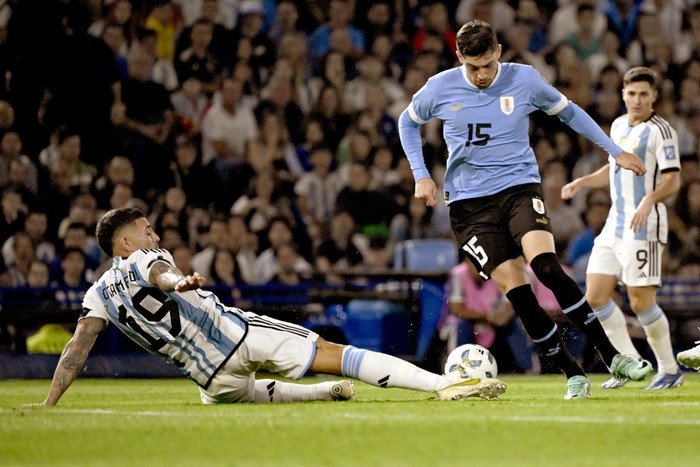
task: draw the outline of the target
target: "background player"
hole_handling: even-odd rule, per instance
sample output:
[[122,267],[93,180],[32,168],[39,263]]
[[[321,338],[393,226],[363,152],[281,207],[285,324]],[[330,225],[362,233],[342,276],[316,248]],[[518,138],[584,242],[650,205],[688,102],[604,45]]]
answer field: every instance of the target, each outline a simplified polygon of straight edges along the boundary
[[[588,265],[586,279],[586,297],[615,347],[623,353],[639,357],[628,332],[624,315],[612,298],[619,280],[625,284],[631,308],[641,322],[658,365],[658,373],[648,385],[647,389],[664,389],[679,386],[683,381],[682,373],[674,357],[667,317],[656,302],[656,293],[661,281],[661,262],[668,234],[667,212],[663,201],[676,194],[680,186],[680,159],[677,133],[666,120],[655,114],[653,106],[658,94],[658,80],[656,72],[646,67],[636,67],[627,71],[623,78],[622,97],[628,112],[614,121],[611,128],[611,139],[623,148],[640,155],[646,167],[646,174],[642,179],[620,169],[614,159],[596,172],[576,179],[562,188],[562,198],[569,199],[581,188],[599,188],[609,184],[612,204],[605,226],[595,241]],[[627,383],[628,379],[613,377],[600,387],[605,388],[617,388]]]

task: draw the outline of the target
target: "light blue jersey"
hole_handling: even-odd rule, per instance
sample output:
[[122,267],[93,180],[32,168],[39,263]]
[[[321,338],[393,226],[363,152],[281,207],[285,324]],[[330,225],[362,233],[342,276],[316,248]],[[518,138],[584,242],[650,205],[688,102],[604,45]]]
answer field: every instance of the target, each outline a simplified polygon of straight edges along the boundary
[[482,90],[469,82],[463,66],[444,71],[430,78],[424,87],[415,94],[412,101],[401,117],[399,126],[402,144],[410,162],[416,181],[430,176],[422,156],[418,127],[435,117],[443,122],[443,134],[449,152],[444,183],[444,199],[447,204],[460,199],[470,199],[494,194],[512,186],[540,182],[539,170],[534,152],[529,143],[529,114],[540,109],[551,115],[558,115],[560,119],[616,157],[622,150],[610,140],[587,114],[542,78],[541,74],[531,66],[509,63],[500,64],[492,84]]
[[235,351],[246,336],[248,329],[248,321],[242,310],[222,305],[215,294],[198,289],[181,293],[165,293],[148,281],[150,269],[156,261],[163,261],[170,265],[175,264],[170,252],[163,249],[144,249],[133,252],[128,258],[115,257],[112,266],[87,292],[83,302],[84,313],[80,317],[98,317],[114,323],[130,338],[150,352],[159,354],[175,364],[187,376],[206,389],[213,377]]

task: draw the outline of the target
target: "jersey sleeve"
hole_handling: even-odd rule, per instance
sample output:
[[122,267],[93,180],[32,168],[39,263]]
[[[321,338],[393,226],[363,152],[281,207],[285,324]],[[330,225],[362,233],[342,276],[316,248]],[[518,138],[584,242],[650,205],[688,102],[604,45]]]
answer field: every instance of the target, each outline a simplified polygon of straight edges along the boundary
[[655,155],[660,172],[667,172],[676,170],[680,170],[680,153],[677,132],[667,124],[657,126],[652,136],[655,149],[656,147]]
[[175,267],[175,262],[170,252],[164,249],[142,249],[134,252],[125,260],[118,267],[126,273],[132,273],[136,283],[140,286],[145,287],[157,287],[149,281],[149,276],[152,266],[158,261],[163,261],[171,266]]
[[525,85],[532,90],[533,105],[537,108],[543,111],[549,115],[555,115],[562,111],[567,106],[569,102],[568,98],[546,81],[539,71],[532,67],[527,67],[526,81]]
[[78,320],[89,317],[100,318],[108,322],[108,314],[96,286],[94,285],[89,288],[84,297],[82,304],[83,310]]

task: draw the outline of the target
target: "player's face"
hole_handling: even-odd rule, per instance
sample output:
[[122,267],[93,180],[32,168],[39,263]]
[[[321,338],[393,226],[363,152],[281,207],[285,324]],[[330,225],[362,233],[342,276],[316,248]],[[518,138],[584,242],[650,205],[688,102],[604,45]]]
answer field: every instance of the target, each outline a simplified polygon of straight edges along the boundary
[[486,88],[492,83],[498,70],[498,61],[501,55],[501,45],[499,44],[494,52],[488,52],[479,56],[464,56],[457,50],[457,55],[459,60],[465,68],[467,76],[470,82],[479,88]]
[[158,248],[160,237],[153,231],[149,222],[146,218],[139,218],[123,230],[122,235],[130,252],[140,249],[147,249]]
[[657,91],[647,82],[632,82],[623,88],[622,95],[628,114],[630,124],[636,124],[647,120],[653,114],[653,105],[657,97]]

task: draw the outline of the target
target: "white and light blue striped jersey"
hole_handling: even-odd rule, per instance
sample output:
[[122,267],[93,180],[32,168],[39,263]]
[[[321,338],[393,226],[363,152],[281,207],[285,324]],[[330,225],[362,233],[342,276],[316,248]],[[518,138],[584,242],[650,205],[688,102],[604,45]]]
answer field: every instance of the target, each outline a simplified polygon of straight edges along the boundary
[[[443,135],[449,152],[445,176],[444,191],[445,202],[492,195],[512,186],[540,182],[538,165],[529,141],[529,114],[540,109],[550,115],[557,115],[573,128],[593,140],[615,157],[620,151],[588,116],[545,80],[538,71],[531,66],[511,63],[501,63],[493,81],[488,87],[481,89],[469,82],[463,65],[444,71],[430,78],[424,87],[415,94],[406,111],[414,125],[421,125],[434,118],[443,120]],[[421,154],[416,155],[413,142],[414,132],[403,125],[402,141],[417,180],[429,176]]]
[[615,236],[619,238],[652,241],[666,243],[668,234],[667,210],[664,203],[656,203],[648,219],[647,228],[637,232],[630,230],[630,222],[642,198],[656,189],[662,178],[662,173],[669,171],[680,170],[680,161],[678,137],[676,132],[664,118],[654,114],[646,121],[633,126],[629,126],[627,114],[619,117],[613,122],[611,129],[611,138],[626,151],[634,153],[640,157],[648,172],[643,176],[637,176],[629,170],[624,170],[615,164],[614,159],[610,158],[610,187],[612,206],[602,234]]
[[205,389],[216,373],[227,361],[247,335],[248,327],[247,319],[240,309],[223,306],[215,294],[198,289],[181,293],[165,293],[148,281],[150,269],[157,260],[174,266],[174,261],[170,253],[163,249],[143,249],[134,252],[127,258],[115,257],[111,268],[103,274],[99,280],[92,285],[86,294],[83,303],[84,312],[80,317],[98,317],[113,323],[130,338],[150,352],[161,355],[176,365],[183,373]]

